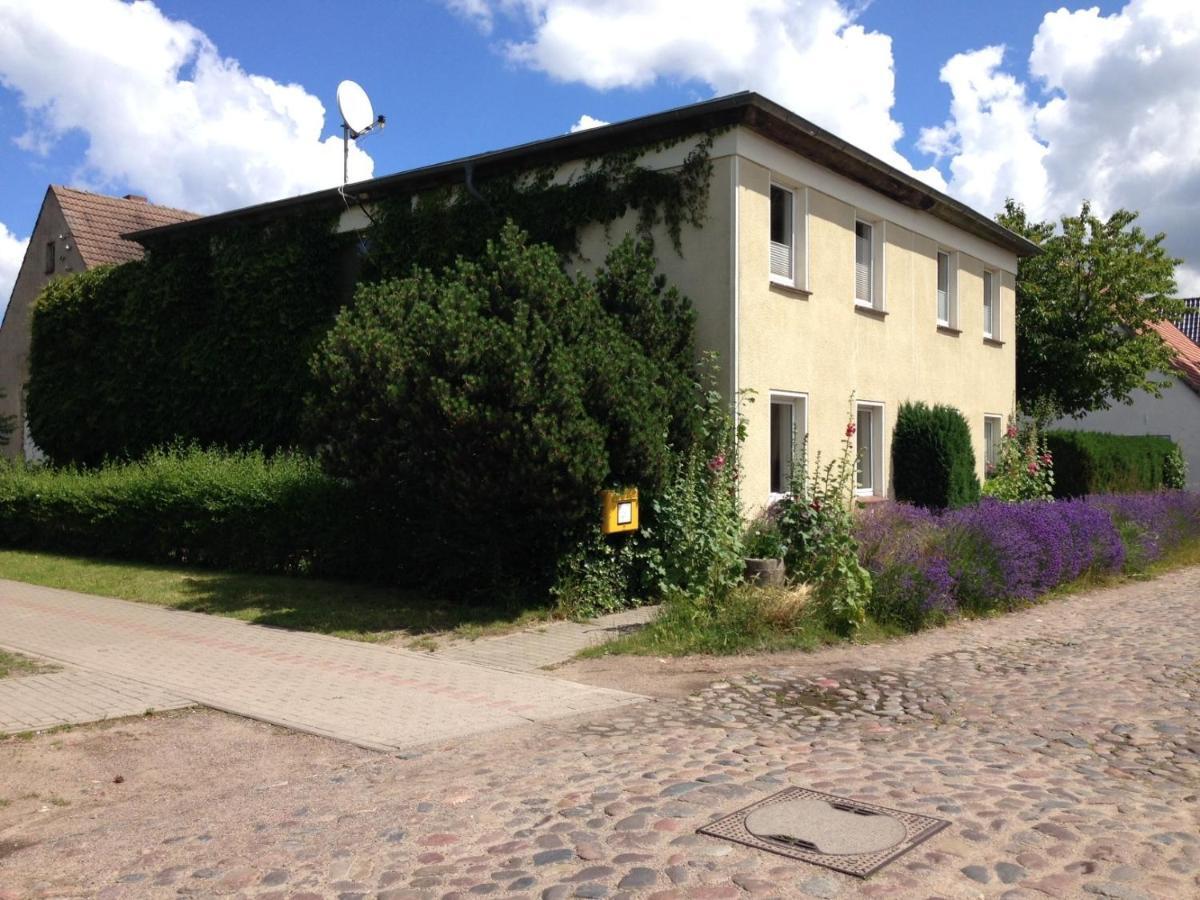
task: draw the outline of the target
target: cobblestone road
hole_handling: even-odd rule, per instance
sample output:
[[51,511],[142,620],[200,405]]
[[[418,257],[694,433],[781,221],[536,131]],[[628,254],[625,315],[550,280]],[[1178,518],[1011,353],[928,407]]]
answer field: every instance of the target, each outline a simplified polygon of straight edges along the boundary
[[[486,896],[655,898],[818,897],[1188,898],[1200,895],[1200,568],[1148,582],[1077,596],[1004,618],[933,632],[891,644],[753,662],[688,696],[532,725],[468,742],[447,740],[405,761],[242,722],[225,751],[204,742],[221,731],[213,713],[131,724],[127,736],[73,734],[75,769],[54,775],[36,744],[0,745],[0,797],[57,776],[72,807],[0,829],[0,898],[44,895],[121,897],[234,894],[283,898],[437,898]],[[950,827],[865,882],[695,834],[696,827],[791,784],[950,819]],[[163,772],[162,761],[183,746],[201,747],[184,778]],[[137,792],[93,786],[120,764]]]

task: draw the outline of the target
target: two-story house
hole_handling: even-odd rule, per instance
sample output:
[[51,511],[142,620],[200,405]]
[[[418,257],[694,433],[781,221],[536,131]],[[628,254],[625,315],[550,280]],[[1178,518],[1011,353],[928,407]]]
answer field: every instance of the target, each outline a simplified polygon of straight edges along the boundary
[[[890,433],[897,409],[906,399],[949,404],[961,410],[971,425],[980,475],[1015,401],[1015,276],[1018,258],[1038,252],[1036,246],[984,216],[756,94],[741,93],[629,121],[392,175],[362,183],[131,234],[149,247],[162,236],[188,230],[260,222],[306,210],[341,211],[341,230],[366,228],[370,204],[385,196],[462,185],[493,174],[552,165],[565,179],[596,156],[625,148],[653,146],[641,163],[663,169],[678,167],[703,134],[711,137],[712,171],[705,224],[684,228],[679,253],[664,234],[656,243],[660,269],[696,306],[698,349],[717,353],[729,397],[752,391],[755,402],[741,407],[749,428],[743,463],[744,503],[753,511],[787,488],[794,447],[805,435],[826,460],[836,454],[851,422],[860,459],[857,489],[864,498],[889,494]],[[635,225],[633,212],[613,226],[584,229],[578,268],[603,261],[606,247]]]
[[[810,453],[832,460],[852,422],[859,459],[857,490],[862,497],[882,497],[890,493],[890,434],[897,408],[908,399],[957,407],[971,424],[980,478],[1015,404],[1015,282],[1018,258],[1038,252],[1036,246],[992,220],[844,142],[756,94],[741,94],[678,110],[675,115],[700,117],[716,108],[731,112],[732,127],[715,137],[708,225],[686,233],[682,255],[660,250],[660,267],[697,305],[699,344],[722,355],[730,395],[747,392],[754,401],[741,406],[749,428],[743,458],[743,500],[752,511],[787,489],[796,443],[808,435]],[[599,229],[585,245],[585,257],[603,259]],[[679,164],[686,146],[660,161],[662,165]]]

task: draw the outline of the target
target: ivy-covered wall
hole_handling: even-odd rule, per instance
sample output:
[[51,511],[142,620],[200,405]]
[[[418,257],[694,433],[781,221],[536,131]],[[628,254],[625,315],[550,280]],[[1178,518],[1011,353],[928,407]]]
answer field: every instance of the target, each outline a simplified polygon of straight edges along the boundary
[[29,421],[34,440],[54,461],[92,465],[106,458],[136,458],[152,447],[181,439],[218,447],[256,446],[271,450],[300,443],[303,401],[311,386],[308,361],[344,299],[344,272],[351,241],[334,233],[331,217],[280,220],[265,227],[238,227],[198,239],[188,238],[155,246],[143,261],[100,269],[52,282],[37,302],[33,318],[28,395]]
[[[661,226],[679,252],[682,227],[703,225],[711,176],[711,135],[693,135],[665,145],[642,146],[583,161],[574,176],[564,180],[548,169],[520,172],[420,194],[399,194],[371,205],[372,224],[365,235],[337,235],[334,215],[294,215],[262,224],[231,225],[214,232],[188,232],[154,244],[143,261],[54,281],[37,302],[33,318],[28,401],[31,436],[54,462],[93,465],[107,458],[136,458],[155,446],[182,440],[208,446],[277,448],[320,445],[323,436],[305,431],[304,400],[313,388],[308,361],[343,305],[351,302],[355,278],[375,281],[409,274],[416,268],[440,271],[459,257],[476,258],[507,221],[514,221],[534,242],[551,244],[565,261],[578,250],[580,229],[595,222],[607,226],[634,211],[642,237]],[[686,142],[691,146],[681,166],[665,171],[639,164],[648,153]]]

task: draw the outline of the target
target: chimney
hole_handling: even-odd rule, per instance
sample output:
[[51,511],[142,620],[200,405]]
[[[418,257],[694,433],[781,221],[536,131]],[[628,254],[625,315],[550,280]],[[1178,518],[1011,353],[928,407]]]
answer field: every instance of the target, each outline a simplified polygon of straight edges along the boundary
[[147,197],[143,195],[127,194],[122,198],[126,200],[143,203],[148,203]]

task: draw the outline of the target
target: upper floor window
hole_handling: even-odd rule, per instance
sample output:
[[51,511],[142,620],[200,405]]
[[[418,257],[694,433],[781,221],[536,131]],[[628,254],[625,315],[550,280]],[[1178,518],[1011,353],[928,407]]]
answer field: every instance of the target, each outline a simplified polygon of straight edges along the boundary
[[874,226],[870,223],[858,220],[855,226],[855,297],[857,302],[874,306]]
[[990,270],[983,270],[983,331],[984,337],[996,340],[1000,340],[999,278],[998,274]]
[[45,251],[44,270],[46,274],[54,274],[56,267],[56,241],[50,241],[46,243]]
[[793,192],[773,184],[770,190],[770,269],[772,278],[792,283],[795,275],[794,268],[795,245],[794,234],[794,214],[795,200]]
[[937,325],[945,327],[955,328],[957,322],[955,273],[954,258],[949,251],[938,250],[937,255]]

